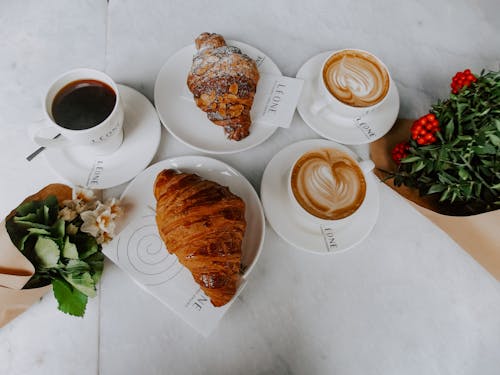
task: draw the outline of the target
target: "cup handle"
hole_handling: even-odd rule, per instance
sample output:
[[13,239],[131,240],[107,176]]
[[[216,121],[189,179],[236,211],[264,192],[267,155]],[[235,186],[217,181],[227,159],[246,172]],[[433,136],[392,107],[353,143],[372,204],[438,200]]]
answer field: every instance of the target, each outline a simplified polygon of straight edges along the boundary
[[368,160],[364,160],[358,163],[361,169],[364,173],[368,173],[374,169],[375,165],[373,161],[369,159]]
[[54,128],[49,126],[38,130],[35,134],[33,138],[34,142],[43,147],[51,148],[67,146],[68,142],[67,138],[66,138],[60,134],[54,135],[56,136],[48,137],[44,136],[44,133],[48,130],[54,130]]

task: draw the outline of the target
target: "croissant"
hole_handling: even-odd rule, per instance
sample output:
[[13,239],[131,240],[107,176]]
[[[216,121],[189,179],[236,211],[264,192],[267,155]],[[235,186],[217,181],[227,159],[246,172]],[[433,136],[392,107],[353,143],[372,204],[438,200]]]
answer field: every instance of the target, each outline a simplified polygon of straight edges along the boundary
[[196,39],[195,44],[198,51],[193,60],[192,66],[187,79],[188,88],[193,93],[196,104],[202,110],[207,113],[207,117],[215,124],[223,127],[225,133],[229,139],[238,141],[248,136],[251,123],[250,111],[252,106],[259,78],[259,73],[255,61],[243,53],[237,47],[227,46],[223,37],[218,34],[203,33]]
[[154,194],[157,201],[156,210],[156,222],[161,237],[170,253],[175,254],[180,262],[191,271],[194,279],[216,307],[221,306],[229,302],[236,292],[240,280],[241,246],[246,227],[244,201],[233,193],[226,187],[209,180],[204,180],[195,174],[181,173],[170,169],[161,171],[156,178],[154,186]]

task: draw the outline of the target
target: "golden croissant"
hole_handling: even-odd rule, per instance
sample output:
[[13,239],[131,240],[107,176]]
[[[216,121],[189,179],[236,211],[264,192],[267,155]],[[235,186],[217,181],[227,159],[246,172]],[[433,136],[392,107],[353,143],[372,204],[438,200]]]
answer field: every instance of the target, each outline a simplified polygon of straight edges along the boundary
[[229,302],[236,292],[240,278],[241,246],[246,227],[245,215],[245,204],[242,199],[230,192],[228,188],[208,180],[204,180],[196,174],[182,173],[170,169],[159,172],[154,185],[154,194],[157,201],[156,210],[156,222],[161,237],[170,253],[175,254],[180,262],[191,271],[194,279],[216,307],[221,306]]
[[223,127],[226,135],[229,139],[238,141],[248,136],[251,123],[250,111],[252,106],[259,78],[259,73],[255,61],[243,53],[237,47],[227,46],[223,37],[218,34],[202,33],[195,41],[197,52],[193,59],[192,66],[187,79],[188,88],[193,93],[196,104],[202,110],[207,113],[207,117],[215,124]]

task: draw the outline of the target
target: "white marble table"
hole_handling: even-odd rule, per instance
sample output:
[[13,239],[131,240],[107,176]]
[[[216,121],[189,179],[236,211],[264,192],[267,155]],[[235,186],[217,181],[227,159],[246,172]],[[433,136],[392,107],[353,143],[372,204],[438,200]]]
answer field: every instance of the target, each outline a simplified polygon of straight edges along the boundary
[[[213,335],[205,340],[108,261],[98,296],[90,302],[84,319],[71,318],[57,311],[55,299],[49,295],[0,331],[0,374],[396,374],[500,374],[500,287],[497,281],[443,233],[382,185],[380,218],[369,238],[351,251],[329,257],[312,256],[286,245],[268,225],[263,252],[244,290]],[[500,68],[500,24],[497,18],[500,8],[498,1],[417,1],[407,5],[397,1],[225,1],[77,1],[51,0],[43,1],[4,1],[0,3],[0,215],[5,216],[18,201],[48,183],[61,181],[41,155],[29,163],[23,158],[36,148],[29,136],[42,120],[41,94],[54,75],[83,65],[106,71],[117,81],[134,87],[152,99],[155,76],[166,59],[202,31],[213,31],[256,46],[272,57],[286,75],[293,75],[309,57],[322,51],[352,46],[374,51],[389,67],[401,93],[401,116],[412,117],[425,113],[431,103],[448,92],[448,80],[458,69]],[[243,153],[218,157],[241,171],[258,191],[264,167],[277,151],[299,139],[320,138],[296,116],[290,129],[277,131],[266,143]],[[154,161],[176,155],[201,154],[186,147],[162,130],[162,140]],[[106,193],[119,194],[125,186],[119,186]]]

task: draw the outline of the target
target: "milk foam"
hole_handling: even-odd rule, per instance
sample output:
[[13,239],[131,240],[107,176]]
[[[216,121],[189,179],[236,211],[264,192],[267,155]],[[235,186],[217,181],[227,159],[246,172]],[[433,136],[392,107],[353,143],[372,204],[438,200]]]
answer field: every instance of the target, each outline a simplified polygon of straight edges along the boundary
[[330,149],[321,149],[306,154],[297,162],[292,173],[292,190],[300,205],[307,211],[320,218],[327,219],[339,219],[350,215],[362,204],[366,189],[366,184],[361,170],[349,156],[341,151]]
[[349,51],[342,51],[337,54],[333,55],[325,65],[323,72],[323,79],[329,91],[338,99],[342,102],[351,106],[362,107],[371,106],[379,102],[386,96],[389,85],[389,77],[386,69],[377,62],[374,58],[367,54],[359,51]]

